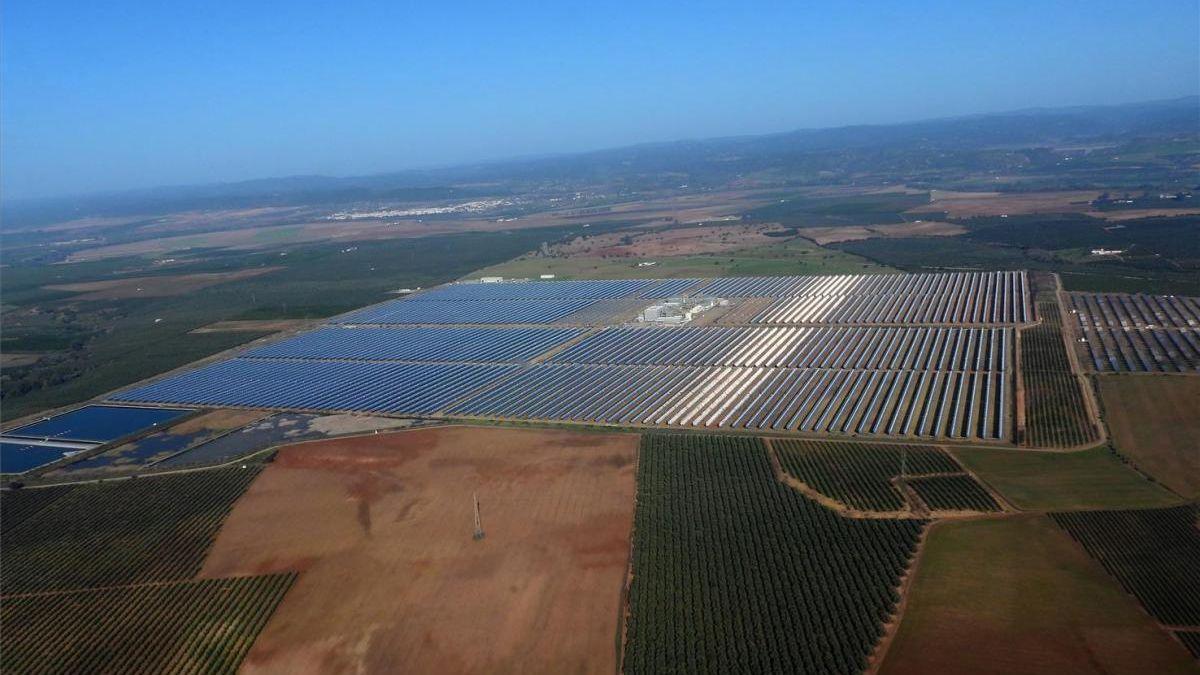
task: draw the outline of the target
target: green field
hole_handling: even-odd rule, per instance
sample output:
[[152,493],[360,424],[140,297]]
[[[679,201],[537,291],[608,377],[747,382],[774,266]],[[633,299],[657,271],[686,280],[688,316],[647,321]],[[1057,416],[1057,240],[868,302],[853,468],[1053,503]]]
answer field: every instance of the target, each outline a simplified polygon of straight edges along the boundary
[[897,634],[879,672],[889,675],[940,673],[970,673],[1006,675],[1013,673],[1056,675],[1068,673],[1195,673],[1195,665],[1184,648],[1173,640],[1091,559],[1043,515],[999,519],[940,523],[930,530]]
[[[891,268],[833,249],[821,247],[802,238],[794,238],[775,245],[755,247],[719,254],[638,258],[585,256],[555,257],[524,255],[510,261],[472,272],[469,277],[495,275],[513,278],[537,278],[542,274],[553,274],[562,279],[649,278],[669,278],[819,274],[876,273],[896,271]],[[654,261],[656,265],[638,268],[638,262]]]
[[907,519],[849,520],[828,510],[775,479],[764,444],[757,438],[710,435],[646,434],[639,458],[637,503],[634,526],[633,571],[623,670],[628,673],[690,672],[745,673],[854,672],[862,669],[897,598],[895,589],[914,549],[924,521]]
[[1016,507],[1025,510],[1061,510],[1143,508],[1177,505],[1181,499],[1122,463],[1108,448],[1100,447],[1078,452],[1039,452],[1023,450],[959,448],[952,451],[964,465]]
[[1105,417],[1111,433],[1114,447],[1138,467],[1171,489],[1189,499],[1200,499],[1200,413],[1200,377],[1190,376],[1181,377],[1145,375],[1102,376],[1097,378]]

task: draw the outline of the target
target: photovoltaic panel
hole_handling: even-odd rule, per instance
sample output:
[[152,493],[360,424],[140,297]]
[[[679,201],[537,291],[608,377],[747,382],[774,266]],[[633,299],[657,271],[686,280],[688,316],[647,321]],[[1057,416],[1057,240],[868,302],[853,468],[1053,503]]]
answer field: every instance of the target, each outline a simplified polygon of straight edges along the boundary
[[331,326],[312,331],[280,342],[248,351],[243,356],[247,358],[322,359],[432,361],[512,362],[526,361],[582,333],[578,328],[548,328],[368,327],[350,327]]
[[333,322],[343,324],[527,324],[548,323],[588,306],[597,301],[590,299],[537,300],[428,300],[404,299],[393,301],[341,316]]
[[251,359],[233,359],[194,370],[157,382],[123,391],[114,396],[114,400],[134,402],[256,407],[421,414],[433,412],[484,385],[491,383],[519,367],[511,365],[428,364],[328,361],[290,361]]

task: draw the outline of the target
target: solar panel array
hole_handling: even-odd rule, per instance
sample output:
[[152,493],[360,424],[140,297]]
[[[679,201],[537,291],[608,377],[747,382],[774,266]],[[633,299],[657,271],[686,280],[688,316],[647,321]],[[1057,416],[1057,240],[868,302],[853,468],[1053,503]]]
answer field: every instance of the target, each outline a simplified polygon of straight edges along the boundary
[[[453,284],[346,314],[311,332],[250,350],[240,357],[122,392],[115,400],[481,418],[498,418],[954,438],[1002,439],[1010,435],[1012,324],[1028,320],[1025,274],[1001,273],[655,280],[510,282]],[[697,292],[725,297],[775,299],[750,325],[590,327],[637,309],[639,302]]]
[[187,403],[201,405],[416,414],[432,413],[479,387],[492,383],[520,366],[508,365],[348,362],[342,361],[281,361],[238,358],[210,365],[161,381],[127,390],[117,395],[116,400],[162,403]]
[[523,362],[581,334],[582,328],[514,328],[408,327],[362,327],[350,328],[334,326],[321,328],[285,341],[250,350],[243,355],[247,358],[428,361],[433,362]]
[[592,299],[543,300],[496,300],[492,301],[472,300],[457,301],[419,300],[419,296],[411,299],[396,300],[345,315],[337,319],[335,323],[348,324],[537,324],[549,323],[597,302]]
[[600,366],[539,364],[449,410],[452,415],[648,425],[695,426],[764,430],[996,439],[1006,437],[1009,422],[1006,374],[929,371],[883,371],[748,367]]
[[832,277],[823,282],[806,284],[788,291],[753,319],[754,323],[943,324],[947,323],[970,324],[1021,323],[1029,320],[1024,273],[986,273],[917,275],[866,275],[862,277]]
[[731,327],[680,328],[671,327],[608,328],[553,356],[553,361],[568,363],[664,365],[708,365],[882,369],[1005,370],[1007,362],[1007,351],[1012,342],[1011,329],[830,327],[826,328],[779,327],[763,328]]
[[1191,297],[1118,294],[1071,293],[1071,305],[1079,323],[1085,360],[1098,372],[1166,372],[1187,373],[1200,372],[1200,299]]

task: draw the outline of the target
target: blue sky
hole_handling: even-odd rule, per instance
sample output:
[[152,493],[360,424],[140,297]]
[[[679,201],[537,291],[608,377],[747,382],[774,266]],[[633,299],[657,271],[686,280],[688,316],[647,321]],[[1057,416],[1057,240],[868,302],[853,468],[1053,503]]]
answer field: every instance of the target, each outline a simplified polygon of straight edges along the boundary
[[594,149],[643,142],[906,120],[1028,107],[1125,102],[1195,94],[1200,87],[1200,5],[1194,0],[1129,2],[698,2],[684,3],[402,2],[192,2],[9,0],[0,17],[0,189],[11,198],[300,174],[351,175],[513,156]]

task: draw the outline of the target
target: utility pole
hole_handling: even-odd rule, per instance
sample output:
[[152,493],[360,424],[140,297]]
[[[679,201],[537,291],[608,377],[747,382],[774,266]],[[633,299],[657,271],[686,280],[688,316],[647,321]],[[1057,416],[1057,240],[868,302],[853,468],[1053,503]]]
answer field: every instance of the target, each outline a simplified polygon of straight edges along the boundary
[[479,501],[476,493],[473,493],[474,511],[474,531],[473,538],[476,540],[480,540],[484,538],[485,534],[482,528],[481,523]]

